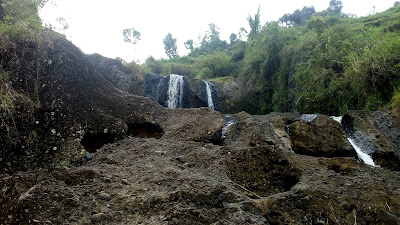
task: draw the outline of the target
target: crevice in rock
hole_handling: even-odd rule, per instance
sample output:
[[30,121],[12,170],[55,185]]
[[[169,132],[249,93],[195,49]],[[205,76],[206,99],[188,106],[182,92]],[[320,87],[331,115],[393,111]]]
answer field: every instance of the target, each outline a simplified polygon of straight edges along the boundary
[[141,138],[157,138],[157,139],[162,137],[164,133],[162,128],[157,124],[146,122],[140,122],[138,123],[131,123],[127,124],[127,132],[123,134],[103,133],[90,132],[86,132],[81,141],[82,146],[84,146],[85,150],[89,153],[94,153],[104,145],[106,144],[113,143],[127,136],[131,136]]
[[90,153],[94,153],[104,145],[106,144],[115,142],[116,138],[117,138],[116,135],[109,133],[102,133],[86,132],[81,141],[82,146],[84,146],[85,150]]

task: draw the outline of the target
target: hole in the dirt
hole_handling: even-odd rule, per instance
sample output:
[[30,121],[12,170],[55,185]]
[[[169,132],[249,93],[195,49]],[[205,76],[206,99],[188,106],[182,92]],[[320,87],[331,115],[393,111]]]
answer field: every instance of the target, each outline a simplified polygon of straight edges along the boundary
[[295,185],[299,182],[299,178],[297,176],[291,175],[285,175],[287,176],[283,176],[283,187],[285,191],[288,191]]
[[128,130],[127,134],[131,136],[142,138],[161,138],[163,135],[163,129],[157,124],[150,123],[146,122],[143,122],[139,123],[133,123],[127,124],[128,126]]
[[110,143],[114,142],[116,137],[114,135],[107,133],[95,133],[87,132],[83,137],[83,138],[81,141],[81,143],[84,147],[86,151],[90,153],[94,153],[104,145]]
[[269,147],[257,148],[243,149],[233,154],[231,159],[227,162],[230,178],[236,183],[256,194],[259,196],[268,196],[279,193],[288,191],[299,182],[299,178],[302,172],[293,167],[289,161],[284,158],[284,156]]

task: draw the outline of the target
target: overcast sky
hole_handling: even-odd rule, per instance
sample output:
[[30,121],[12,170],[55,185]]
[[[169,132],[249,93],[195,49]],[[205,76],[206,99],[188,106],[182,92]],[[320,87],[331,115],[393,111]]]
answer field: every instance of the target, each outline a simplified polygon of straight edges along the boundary
[[[247,28],[247,18],[250,13],[253,17],[260,5],[261,11],[261,23],[264,24],[269,21],[277,21],[284,13],[290,13],[305,6],[314,6],[318,12],[327,8],[330,0],[283,0],[273,1],[247,0],[243,1],[221,0],[203,0],[199,1],[183,0],[142,0],[138,1],[134,0],[51,0],[42,10],[40,14],[44,22],[56,25],[56,18],[63,17],[70,24],[65,36],[87,54],[98,53],[111,58],[120,57],[127,61],[138,60],[142,62],[151,55],[156,58],[166,58],[163,46],[163,39],[170,32],[178,43],[178,50],[181,55],[187,54],[183,43],[189,39],[193,39],[196,43],[199,36],[208,30],[208,23],[215,23],[221,30],[221,39],[228,40],[230,33],[238,33],[241,27]],[[342,0],[344,7],[342,11],[346,13],[352,13],[358,16],[364,16],[370,14],[375,6],[375,11],[380,12],[389,8],[394,5],[395,0]],[[141,32],[141,40],[135,45],[123,43],[122,30],[131,26]]]

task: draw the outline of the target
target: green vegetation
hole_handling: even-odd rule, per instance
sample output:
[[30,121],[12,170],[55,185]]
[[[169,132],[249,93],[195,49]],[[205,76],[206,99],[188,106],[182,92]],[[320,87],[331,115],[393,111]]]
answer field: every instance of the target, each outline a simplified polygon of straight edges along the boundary
[[262,114],[274,111],[298,111],[306,113],[313,113],[317,112],[332,115],[342,114],[351,109],[376,110],[385,107],[399,107],[400,67],[400,8],[399,3],[385,12],[361,18],[356,18],[341,13],[342,1],[332,0],[328,9],[316,13],[313,7],[305,7],[281,18],[279,22],[270,22],[259,28],[259,10],[254,17],[249,16],[248,20],[250,27],[246,42],[239,39],[243,33],[231,35],[229,44],[219,38],[219,28],[210,23],[210,30],[203,38],[199,47],[193,47],[193,40],[186,41],[186,47],[192,52],[187,56],[166,60],[150,60],[145,62],[150,71],[161,74],[178,73],[202,79],[216,79],[220,82],[232,82],[232,78],[244,80],[249,93],[246,98],[239,102],[230,101],[229,105],[255,113]]
[[123,35],[123,39],[125,43],[137,44],[138,41],[141,40],[141,33],[134,28],[126,28],[128,29],[124,29],[122,33]]
[[[38,91],[39,87],[38,78],[42,70],[40,66],[49,62],[44,49],[52,46],[52,42],[51,35],[57,35],[43,28],[38,12],[38,8],[42,7],[46,1],[44,0],[5,0],[2,5],[4,9],[5,16],[0,23],[0,118],[1,120],[0,133],[5,132],[6,136],[0,135],[0,138],[8,137],[1,140],[3,146],[12,147],[17,146],[19,138],[25,135],[25,141],[29,144],[33,140],[31,137],[35,136],[35,131],[28,129],[29,125],[35,123],[34,111],[41,106]],[[23,80],[16,80],[15,76],[21,73],[34,74],[38,75],[32,79],[34,83],[23,83]],[[26,57],[30,59],[30,67],[24,66],[18,56],[18,52],[23,52]],[[23,121],[23,127],[18,127],[16,120]]]
[[165,52],[169,58],[174,58],[179,57],[178,52],[177,54],[177,49],[176,40],[177,39],[173,38],[171,33],[168,33],[165,37],[163,41],[164,45]]

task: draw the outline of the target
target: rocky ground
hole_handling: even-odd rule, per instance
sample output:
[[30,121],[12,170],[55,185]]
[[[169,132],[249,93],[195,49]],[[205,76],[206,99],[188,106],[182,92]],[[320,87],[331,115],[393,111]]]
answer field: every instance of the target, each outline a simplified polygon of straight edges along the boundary
[[[302,115],[293,113],[253,116],[244,112],[231,115],[235,122],[221,140],[225,117],[220,113],[207,108],[189,109],[164,109],[152,99],[131,94],[144,92],[137,85],[124,85],[133,71],[125,70],[116,60],[104,59],[99,55],[87,56],[65,39],[45,35],[51,45],[42,49],[38,43],[17,39],[8,51],[0,53],[4,69],[13,76],[5,85],[9,99],[14,99],[7,106],[13,111],[1,111],[0,136],[0,224],[298,224],[399,224],[400,210],[400,146],[399,117],[394,113],[353,111],[344,115],[342,125],[324,115]],[[360,162],[346,138],[346,134],[364,146],[381,167],[372,167]],[[32,63],[33,56],[39,48],[43,56]]]
[[[207,143],[204,130],[205,126],[194,129],[194,126],[185,125],[189,135],[178,135],[179,129],[159,139],[130,137],[115,143],[106,145],[96,152],[93,160],[79,167],[52,168],[1,175],[0,180],[2,209],[0,218],[1,224],[398,224],[400,212],[400,173],[383,168],[365,165],[353,157],[318,157],[295,153],[291,148],[293,135],[287,133],[286,124],[300,121],[299,116],[295,114],[272,114],[265,116],[251,116],[245,113],[233,115],[237,123],[230,127],[223,146]],[[204,139],[198,140],[201,135]]]

